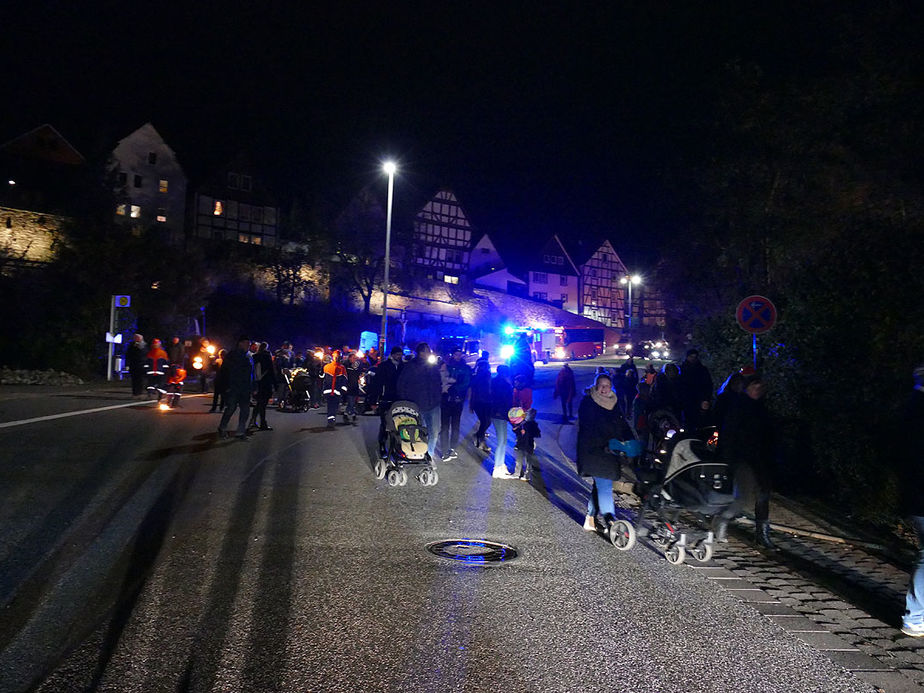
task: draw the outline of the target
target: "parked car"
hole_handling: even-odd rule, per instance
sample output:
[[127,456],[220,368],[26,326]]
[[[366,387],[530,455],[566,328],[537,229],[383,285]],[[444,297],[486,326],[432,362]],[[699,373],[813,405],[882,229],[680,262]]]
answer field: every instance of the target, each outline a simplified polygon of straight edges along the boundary
[[644,359],[649,360],[656,359],[667,360],[671,359],[669,345],[666,340],[660,339],[658,340],[648,340],[644,341],[639,345],[637,355]]

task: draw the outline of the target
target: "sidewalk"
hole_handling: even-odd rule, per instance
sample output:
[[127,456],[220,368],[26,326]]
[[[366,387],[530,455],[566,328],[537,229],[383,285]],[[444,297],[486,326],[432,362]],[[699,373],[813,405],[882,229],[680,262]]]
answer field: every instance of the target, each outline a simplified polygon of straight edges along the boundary
[[924,685],[924,640],[907,637],[899,631],[909,577],[908,571],[874,548],[783,532],[782,526],[854,542],[867,542],[869,538],[852,533],[817,515],[815,511],[783,496],[775,496],[771,503],[771,523],[779,527],[772,535],[779,551],[763,551],[753,547],[753,527],[739,522],[733,531],[729,544],[720,549],[708,567],[692,566],[729,589],[787,630],[884,691],[920,691]]

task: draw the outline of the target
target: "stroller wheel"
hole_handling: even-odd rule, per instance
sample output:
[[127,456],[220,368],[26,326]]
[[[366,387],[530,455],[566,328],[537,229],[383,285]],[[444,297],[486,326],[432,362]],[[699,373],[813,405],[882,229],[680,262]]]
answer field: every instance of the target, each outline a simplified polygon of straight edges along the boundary
[[387,471],[387,467],[386,462],[382,459],[376,459],[374,466],[374,472],[376,479],[380,480],[385,478]]
[[388,471],[386,476],[387,482],[389,486],[393,487],[401,485],[401,473],[397,469],[393,469]]
[[431,479],[430,484],[431,486],[435,486],[438,482],[439,481],[439,477],[438,473],[436,469],[432,469],[431,471],[430,478]]
[[690,549],[690,553],[695,560],[701,563],[705,563],[711,560],[713,556],[714,547],[713,543],[705,540],[700,540]]
[[408,481],[408,476],[407,472],[402,468],[399,472],[399,486],[405,486]]
[[665,556],[669,563],[675,565],[679,565],[683,563],[686,556],[686,552],[684,546],[679,543],[675,543],[668,548],[665,552]]
[[608,527],[608,538],[615,548],[624,551],[630,550],[636,544],[636,533],[632,524],[624,520],[616,520]]
[[424,469],[418,476],[418,480],[422,486],[427,486],[431,485],[431,473],[429,469]]

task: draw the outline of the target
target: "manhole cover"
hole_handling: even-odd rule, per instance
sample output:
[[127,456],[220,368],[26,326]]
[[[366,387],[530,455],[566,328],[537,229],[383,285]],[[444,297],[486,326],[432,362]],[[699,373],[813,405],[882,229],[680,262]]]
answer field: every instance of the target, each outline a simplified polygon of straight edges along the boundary
[[517,551],[514,547],[499,543],[480,540],[461,539],[432,542],[426,546],[427,550],[437,556],[468,564],[479,565],[509,561],[517,557]]

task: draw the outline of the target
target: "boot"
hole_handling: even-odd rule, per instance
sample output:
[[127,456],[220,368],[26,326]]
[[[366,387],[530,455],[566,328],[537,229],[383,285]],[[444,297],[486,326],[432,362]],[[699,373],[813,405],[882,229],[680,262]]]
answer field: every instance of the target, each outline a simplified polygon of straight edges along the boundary
[[719,516],[716,516],[713,521],[714,540],[718,543],[727,543],[728,541],[727,535],[728,527],[728,520]]
[[756,535],[756,542],[758,546],[775,551],[776,547],[772,541],[769,534],[770,530],[770,526],[769,522],[761,522],[757,524]]

